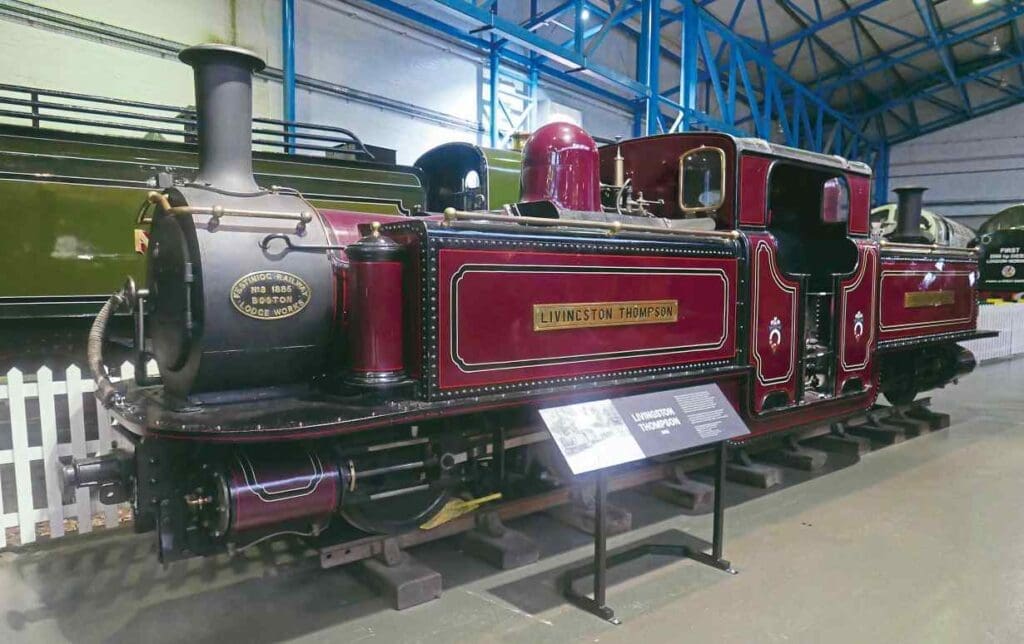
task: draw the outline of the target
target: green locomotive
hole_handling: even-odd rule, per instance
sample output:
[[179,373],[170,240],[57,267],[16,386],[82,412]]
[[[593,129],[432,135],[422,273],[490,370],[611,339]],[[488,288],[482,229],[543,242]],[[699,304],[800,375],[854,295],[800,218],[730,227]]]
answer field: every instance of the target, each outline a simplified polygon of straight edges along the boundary
[[[190,179],[197,169],[194,115],[187,109],[0,84],[0,208],[0,371],[11,367],[32,368],[57,357],[81,358],[87,325],[110,293],[130,274],[139,283],[145,283],[144,266],[146,199],[148,191]],[[386,161],[388,151],[377,149],[377,156],[352,133],[339,127],[256,119],[253,127],[255,176],[260,185],[293,187],[319,208],[411,217],[427,207],[497,208],[518,198],[520,153],[483,148],[467,143],[449,143],[430,150],[412,167]],[[459,159],[458,172],[452,173],[452,159]]]

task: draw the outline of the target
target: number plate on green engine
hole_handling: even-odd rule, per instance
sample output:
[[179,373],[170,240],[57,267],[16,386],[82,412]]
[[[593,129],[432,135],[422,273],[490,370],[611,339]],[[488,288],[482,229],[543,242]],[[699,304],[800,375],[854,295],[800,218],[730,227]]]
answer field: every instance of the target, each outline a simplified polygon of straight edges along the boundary
[[232,286],[230,296],[232,303],[239,312],[249,317],[260,320],[275,320],[290,317],[300,312],[310,302],[311,290],[305,281],[293,274],[280,271],[258,271],[242,276]]

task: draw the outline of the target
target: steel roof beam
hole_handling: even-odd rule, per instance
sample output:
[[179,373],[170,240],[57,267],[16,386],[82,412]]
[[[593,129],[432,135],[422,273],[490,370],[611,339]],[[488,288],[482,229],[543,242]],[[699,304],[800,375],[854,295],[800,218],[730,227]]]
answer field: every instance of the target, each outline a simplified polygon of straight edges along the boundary
[[869,0],[853,7],[848,7],[843,11],[823,20],[812,21],[807,25],[792,34],[776,40],[771,43],[771,49],[777,50],[787,45],[807,38],[827,28],[850,19],[856,18],[866,11],[889,1],[890,0]]
[[940,58],[951,85],[958,88],[964,108],[969,116],[971,108],[969,97],[963,86],[958,81],[954,59],[949,46],[939,44],[939,30],[938,17],[931,2],[924,4],[925,0],[913,0],[916,10],[919,15]]
[[901,44],[888,50],[883,54],[869,58],[852,68],[839,73],[826,75],[818,84],[819,92],[827,98],[835,91],[848,84],[930,52],[936,47],[947,47],[973,39],[1024,15],[1024,3],[1018,3],[1004,7],[998,7],[975,15],[945,29],[945,34],[940,34],[935,41],[928,35]]
[[[847,114],[828,105],[822,97],[777,66],[764,46],[752,39],[741,36],[706,11],[707,0],[679,0],[679,12],[653,11],[656,0],[623,0],[606,10],[586,0],[567,0],[522,22],[508,20],[492,10],[496,5],[481,6],[469,0],[434,0],[433,5],[458,19],[453,22],[427,15],[395,0],[364,0],[488,54],[493,51],[502,63],[536,71],[645,116],[654,129],[662,126],[662,109],[676,109],[694,124],[739,133],[751,132],[768,139],[776,119],[785,131],[787,142],[828,151],[849,149],[868,152],[878,145],[873,134],[865,134],[863,121],[854,122]],[[686,74],[684,95],[676,102],[659,93],[656,72],[660,55],[681,65],[681,56],[661,44],[661,27],[682,21],[688,4],[692,22],[688,49],[700,59],[696,72]],[[594,63],[592,58],[610,31],[617,27],[637,38],[637,78]],[[538,25],[571,10],[576,13],[573,37],[563,43],[534,32]],[[649,24],[646,40],[628,20],[646,7]],[[697,108],[694,90],[718,105],[722,119]],[[602,23],[587,28],[579,17],[583,6]],[[754,119],[737,119],[737,103],[745,103]],[[716,54],[707,38],[716,36],[721,42]],[[832,127],[831,145],[825,144],[823,131]],[[788,104],[782,101],[782,89],[796,98]],[[728,51],[728,63],[716,63]],[[833,50],[840,65],[843,57]],[[751,81],[760,76],[759,85]],[[751,62],[754,72],[746,68]]]
[[[858,14],[851,18],[853,25],[851,28],[855,36],[858,28],[878,54],[884,54],[884,50],[870,31],[865,26],[863,17]],[[907,86],[907,81],[895,66],[889,70],[903,89]],[[840,0],[841,5],[848,10],[851,10],[851,6],[847,0]]]
[[[965,121],[962,116],[953,115],[926,123],[916,130],[903,132],[895,135],[889,141],[890,145],[903,142],[926,134],[953,126]],[[975,106],[974,119],[1018,104],[1022,99],[1018,96],[1008,96]]]
[[[564,70],[548,64],[541,58],[535,58],[502,48],[499,53],[500,59],[527,70],[533,65],[539,73],[613,103],[627,107],[632,105],[634,100],[572,74],[566,74]],[[463,29],[458,28],[451,24],[390,0],[362,0],[381,8],[452,38],[485,54],[490,54],[491,43],[489,40],[468,33]]]
[[[883,105],[864,113],[865,117],[870,118],[882,115],[899,106],[914,100],[925,100],[936,104],[952,112],[949,116],[921,124],[916,128],[908,128],[892,135],[891,142],[902,141],[968,120],[962,109],[934,96],[934,93],[948,89],[948,83],[937,83],[900,99],[897,103]],[[969,82],[977,82],[991,86],[990,76],[1011,67],[1020,66],[1024,61],[1024,55],[1007,58],[997,63],[977,66],[974,70],[960,74],[958,82],[963,85]],[[996,110],[995,104],[999,104],[999,109],[1011,105],[1014,101],[1008,102],[991,101],[981,105],[975,105],[972,111],[973,118]],[[1024,95],[1015,93],[1012,97],[1018,102]]]
[[566,67],[568,71],[579,72],[608,82],[632,93],[638,97],[647,96],[650,92],[649,88],[619,72],[594,63],[579,51],[559,46],[515,22],[502,18],[488,8],[479,6],[469,0],[433,0],[435,4],[454,16],[478,23],[482,29],[489,30],[504,41],[515,44]]
[[[737,38],[728,27],[702,9],[701,14],[701,23],[708,31],[713,32],[720,38],[729,42],[741,51],[743,60],[754,62],[772,82],[782,81],[792,92],[802,94],[803,98],[823,111],[829,117],[851,132],[859,132],[858,126],[853,122],[850,116],[830,106],[815,92],[792,77],[774,62],[771,56],[745,39]],[[767,82],[762,83],[765,93],[771,94],[771,83]],[[762,114],[762,119],[767,119],[773,110],[767,110],[768,114]]]

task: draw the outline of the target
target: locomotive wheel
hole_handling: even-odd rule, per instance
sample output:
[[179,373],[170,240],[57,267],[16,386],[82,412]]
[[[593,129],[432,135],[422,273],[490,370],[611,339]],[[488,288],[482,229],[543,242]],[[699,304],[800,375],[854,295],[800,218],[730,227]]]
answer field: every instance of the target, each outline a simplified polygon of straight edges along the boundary
[[449,490],[439,492],[427,491],[379,501],[341,507],[339,513],[350,525],[364,532],[372,534],[398,534],[415,530],[439,513],[452,496]]

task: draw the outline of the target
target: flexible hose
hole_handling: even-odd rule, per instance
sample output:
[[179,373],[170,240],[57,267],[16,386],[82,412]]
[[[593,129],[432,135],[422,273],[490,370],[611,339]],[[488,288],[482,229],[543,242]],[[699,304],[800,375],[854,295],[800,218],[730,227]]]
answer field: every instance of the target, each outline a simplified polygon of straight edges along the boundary
[[127,302],[123,290],[113,294],[103,306],[93,322],[88,336],[87,349],[87,356],[90,372],[96,384],[95,394],[105,407],[110,407],[113,399],[119,393],[111,382],[103,360],[103,345],[106,339],[107,326],[110,318],[114,312]]

